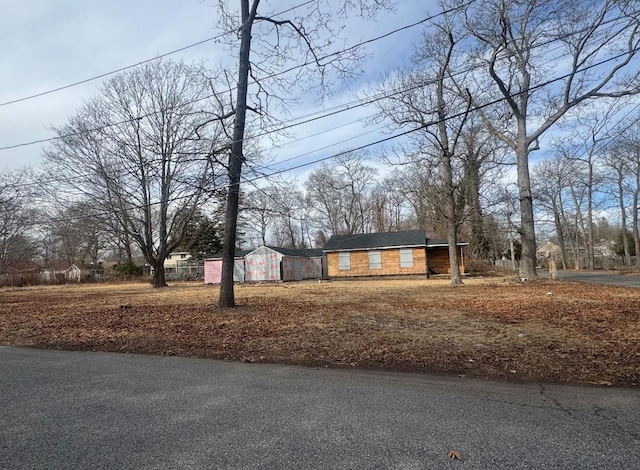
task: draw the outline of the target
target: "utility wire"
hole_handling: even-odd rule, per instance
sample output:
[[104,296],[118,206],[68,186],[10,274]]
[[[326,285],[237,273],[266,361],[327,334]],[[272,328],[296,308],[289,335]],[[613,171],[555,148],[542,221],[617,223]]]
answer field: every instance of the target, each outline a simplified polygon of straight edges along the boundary
[[[419,25],[456,10],[475,2],[476,0],[472,0],[466,4],[425,18],[419,21],[409,24],[375,37],[369,39],[343,49],[325,55],[315,60],[310,60],[303,63],[288,68],[284,70],[261,77],[261,80],[265,80],[278,77],[292,71],[306,67],[326,60],[330,58],[339,56],[345,53],[356,49],[362,46],[388,37],[399,32]],[[105,125],[75,133],[43,139],[34,140],[29,142],[0,147],[0,151],[49,142],[86,133],[98,131],[109,127],[113,127],[138,120],[144,119],[167,110],[158,110],[149,113]],[[185,106],[208,99],[219,95],[233,92],[237,87],[233,87],[218,93],[213,93],[197,99],[191,100],[180,105]],[[249,84],[256,84],[255,79]]]
[[[466,113],[475,112],[507,100],[504,96],[469,109],[446,117],[442,119],[436,119],[414,128],[365,144],[327,156],[266,174],[261,175],[251,178],[247,178],[241,177],[242,182],[250,184],[261,179],[266,179],[291,171],[309,166],[343,156],[355,151],[363,150],[384,143],[412,134],[434,125],[464,116]],[[193,198],[193,194],[190,194],[167,199],[167,201],[163,201],[151,202],[147,204],[135,205],[131,205],[128,209],[137,209],[139,210],[162,204]],[[540,84],[521,91],[511,96],[517,96],[524,93],[530,93],[535,90],[545,87],[569,77],[572,73],[568,73],[555,78],[550,79]],[[65,221],[104,216],[111,214],[114,210],[106,210],[93,214],[79,217],[71,218],[52,219],[51,221]],[[584,67],[580,72],[597,67],[620,57],[615,56]],[[225,185],[220,188],[216,188],[217,191],[229,189],[231,185]]]
[[[254,138],[270,134],[272,132],[278,132],[285,130],[326,117],[334,115],[340,112],[348,111],[356,108],[360,106],[364,103],[368,104],[400,94],[430,84],[434,79],[430,79],[405,89],[392,91],[391,93],[383,93],[351,102],[331,108],[336,110],[329,113],[278,128],[274,130],[268,131],[247,137],[246,139]],[[295,160],[316,152],[329,148],[336,145],[376,131],[372,130],[355,137],[348,138],[342,141],[280,161],[276,161],[261,168],[268,169],[280,164]],[[586,67],[578,72],[602,65],[607,62],[618,59],[629,52],[622,53]],[[16,186],[27,186],[36,185],[39,183],[17,183]],[[56,179],[51,179],[45,182],[64,182],[64,180]],[[466,73],[469,69],[461,71],[455,72],[451,75],[457,75],[461,73]],[[551,81],[558,81],[570,75],[568,74]],[[296,141],[295,140],[276,147],[278,148]],[[304,138],[320,134],[327,131],[323,131]],[[349,125],[359,121],[357,120],[344,125]],[[544,82],[541,86],[547,86]],[[104,125],[103,127],[108,127],[111,125]],[[296,140],[305,140],[303,138]],[[533,91],[536,87],[531,88]],[[636,49],[631,52],[636,52]]]
[[[164,110],[158,110],[143,115],[108,124],[79,132],[7,146],[0,147],[0,151],[49,142],[87,133],[99,131],[108,128],[143,119],[159,113]],[[361,46],[381,39],[403,30],[419,25],[443,15],[450,13],[473,3],[477,0],[472,0],[466,4],[433,15],[411,24],[407,25],[341,50],[331,53],[319,58],[318,61],[325,60]],[[245,140],[259,137],[311,122],[334,114],[370,104],[379,100],[375,98],[363,98],[341,106],[351,107],[345,109],[297,123],[278,128],[267,130],[262,133],[245,137]],[[537,44],[531,48],[543,47],[588,30],[588,27],[552,38]],[[312,64],[316,61],[308,61],[303,63],[261,78],[264,79],[273,78]],[[428,85],[433,79],[399,91],[383,96],[387,98],[417,88]],[[475,64],[466,69],[453,73],[452,77],[483,68],[485,64]],[[219,93],[213,93],[200,98],[188,101],[179,106],[185,106],[214,97]],[[605,21],[601,25],[612,23],[629,16],[623,15]],[[221,93],[233,92],[237,87],[233,87]],[[305,5],[311,2],[307,2],[300,5]],[[620,54],[619,58],[626,54]]]
[[[238,32],[234,29],[223,32],[219,34],[165,53],[160,54],[152,58],[144,60],[113,70],[65,85],[42,92],[0,103],[1,107],[33,99],[67,89],[96,80],[143,65],[174,54],[196,47],[209,42],[215,41],[229,34]],[[294,6],[286,10],[274,14],[275,17],[289,12],[297,8],[313,3],[314,0],[310,0]]]
[[[404,90],[396,91],[390,94],[382,94],[375,96],[372,98],[365,98],[332,108],[343,111],[347,111],[356,107],[376,101],[380,99],[384,99],[414,88],[427,85],[429,83],[425,82]],[[287,129],[325,117],[333,115],[337,113],[337,111],[296,123],[290,124],[272,131],[246,137],[249,138],[254,138],[274,132],[278,132]],[[281,161],[274,162],[263,168],[268,168],[285,162],[290,161],[327,148],[331,146],[327,146],[317,150]],[[605,62],[615,59],[626,54],[611,58],[600,63],[592,65],[595,66],[600,65]],[[545,45],[555,41],[563,38],[555,38],[554,41],[547,41]],[[456,74],[464,73],[472,69],[468,69],[464,71],[454,73]],[[609,21],[614,21],[621,18],[615,18]],[[19,185],[27,185],[30,183],[23,183]],[[535,47],[541,47],[540,43]],[[56,182],[52,178],[51,182]],[[106,125],[101,128],[109,127]],[[367,134],[372,132],[370,131],[365,133]],[[344,141],[351,140],[353,139],[347,139]],[[290,142],[283,144],[285,145],[292,142]],[[382,35],[387,36],[388,34]],[[421,20],[422,22],[426,20]],[[61,138],[65,136],[60,136]]]

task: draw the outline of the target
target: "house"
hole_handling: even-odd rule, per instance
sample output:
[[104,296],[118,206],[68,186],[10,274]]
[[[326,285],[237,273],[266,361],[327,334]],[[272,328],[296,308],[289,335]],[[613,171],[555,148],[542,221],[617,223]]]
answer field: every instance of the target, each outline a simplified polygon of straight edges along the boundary
[[[317,279],[323,276],[322,250],[298,250],[264,245],[253,250],[243,250],[235,253],[234,270],[234,282],[255,281],[285,281],[309,279]],[[222,269],[222,254],[216,254],[204,260],[204,278],[205,284],[215,284],[220,282]]]
[[604,239],[600,239],[597,243],[594,244],[594,255],[602,257],[612,257],[616,255],[615,248],[615,242],[608,240]]
[[74,264],[70,265],[64,262],[51,262],[40,268],[40,279],[42,283],[47,284],[71,282],[80,282],[82,275],[82,270]]
[[80,282],[82,277],[82,271],[79,267],[74,264],[71,264],[65,271],[65,278],[67,281],[76,282]]
[[[550,239],[539,247],[536,251],[536,255],[538,259],[547,258],[554,256],[558,258],[560,257],[560,245],[557,239]],[[564,241],[565,253],[572,258],[577,250],[578,256],[582,257],[586,256],[586,247],[583,245],[575,245],[572,241],[568,240]]]
[[[328,277],[349,277],[415,274],[422,275],[450,273],[448,243],[442,240],[428,239],[422,230],[344,235],[333,235],[323,249],[326,259]],[[468,243],[458,243],[460,271],[464,273],[464,267],[462,247]]]
[[165,259],[163,264],[166,274],[173,274],[177,273],[178,269],[184,265],[191,257],[191,253],[187,251],[176,251],[170,253]]

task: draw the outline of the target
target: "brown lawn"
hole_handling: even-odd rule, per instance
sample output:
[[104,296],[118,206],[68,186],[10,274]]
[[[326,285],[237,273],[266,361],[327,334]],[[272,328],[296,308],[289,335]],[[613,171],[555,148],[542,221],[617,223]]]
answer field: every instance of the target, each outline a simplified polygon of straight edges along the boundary
[[62,286],[0,289],[0,345],[194,356],[248,361],[299,364],[321,367],[353,367],[455,373],[467,376],[636,386],[640,383],[640,290],[578,283],[539,281],[522,285],[502,280],[468,279],[463,287],[451,287],[446,280],[403,279],[318,282],[236,286],[237,308],[224,310],[214,307],[219,289],[194,283],[182,283],[156,291],[144,284]]

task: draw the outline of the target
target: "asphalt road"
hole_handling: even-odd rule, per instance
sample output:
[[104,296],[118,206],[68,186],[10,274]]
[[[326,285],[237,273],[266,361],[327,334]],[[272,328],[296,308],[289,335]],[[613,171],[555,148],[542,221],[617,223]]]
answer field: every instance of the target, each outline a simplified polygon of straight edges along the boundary
[[[640,287],[640,275],[635,274],[625,274],[616,272],[598,271],[586,271],[564,270],[558,270],[558,275],[560,279],[582,282],[587,282],[630,287]],[[545,272],[541,277],[545,277],[549,275]]]
[[[383,469],[457,468],[474,469],[574,468],[597,469],[640,468],[640,390],[531,384],[508,384],[454,377],[234,363],[210,360],[101,353],[47,351],[0,347],[0,467],[10,469],[204,468]],[[452,449],[462,452],[463,461],[450,461],[446,454]]]

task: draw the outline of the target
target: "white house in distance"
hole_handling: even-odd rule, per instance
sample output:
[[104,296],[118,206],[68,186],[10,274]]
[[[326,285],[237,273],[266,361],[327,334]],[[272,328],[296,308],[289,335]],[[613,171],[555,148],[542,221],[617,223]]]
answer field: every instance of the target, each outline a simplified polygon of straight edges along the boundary
[[190,252],[184,251],[176,251],[169,254],[165,260],[163,265],[165,270],[165,273],[170,274],[175,274],[180,266],[191,258]]
[[[234,281],[239,282],[251,281],[255,282],[274,281],[286,281],[323,278],[323,269],[322,254],[321,250],[298,250],[269,246],[262,246],[253,250],[235,252],[234,273]],[[204,260],[204,284],[220,284],[222,268],[222,255],[218,254]]]

